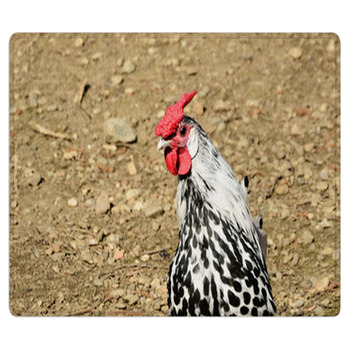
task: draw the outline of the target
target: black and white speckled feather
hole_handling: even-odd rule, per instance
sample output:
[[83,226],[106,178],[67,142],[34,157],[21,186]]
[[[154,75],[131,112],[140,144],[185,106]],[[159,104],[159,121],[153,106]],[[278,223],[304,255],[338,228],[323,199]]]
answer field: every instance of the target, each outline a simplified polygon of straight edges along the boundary
[[274,304],[263,252],[259,243],[258,229],[252,218],[248,206],[246,189],[237,180],[234,172],[200,126],[191,118],[184,116],[181,123],[191,125],[190,136],[187,146],[192,159],[191,171],[187,175],[179,176],[177,195],[177,207],[179,228],[179,243],[169,270],[168,289],[169,315],[273,315],[276,309]]

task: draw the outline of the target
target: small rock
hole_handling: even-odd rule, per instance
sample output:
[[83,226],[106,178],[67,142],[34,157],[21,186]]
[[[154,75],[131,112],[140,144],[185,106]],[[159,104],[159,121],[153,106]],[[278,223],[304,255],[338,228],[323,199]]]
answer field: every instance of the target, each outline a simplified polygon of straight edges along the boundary
[[89,239],[88,242],[89,246],[94,246],[98,244],[98,242],[94,237],[93,239]]
[[327,111],[328,107],[328,104],[326,103],[322,103],[319,108],[319,111],[323,113]]
[[186,74],[189,76],[192,76],[197,74],[198,72],[197,68],[195,67],[197,66],[190,66],[192,67],[188,67],[186,70]]
[[129,294],[124,297],[125,302],[126,300],[130,306],[135,305],[138,301],[139,298],[138,297],[136,294]]
[[143,208],[143,203],[141,201],[137,201],[134,206],[133,209],[133,210],[138,211],[142,210]]
[[296,252],[293,256],[293,258],[291,262],[292,265],[295,266],[298,264],[299,260],[299,254],[297,253]]
[[103,281],[97,278],[95,280],[94,278],[93,285],[99,287],[103,286]]
[[124,93],[128,96],[130,96],[134,94],[135,90],[135,89],[131,87],[127,87],[126,89],[125,87]]
[[192,111],[199,116],[202,116],[204,113],[204,108],[203,103],[202,103],[198,101],[194,101],[193,105],[192,106]]
[[160,223],[154,222],[152,222],[152,228],[154,231],[158,231],[159,230],[161,226]]
[[301,48],[297,47],[294,47],[290,49],[289,54],[294,60],[300,59],[303,53]]
[[47,254],[49,256],[53,254],[53,250],[52,247],[47,248],[44,252],[46,253],[44,254]]
[[52,249],[54,253],[58,253],[60,251],[61,243],[57,242],[54,244],[53,243]]
[[112,76],[110,80],[112,88],[113,87],[120,85],[124,80],[124,78],[120,75],[116,75]]
[[137,174],[137,170],[134,162],[132,161],[128,163],[127,166],[128,171],[131,176],[132,174],[132,176]]
[[73,197],[69,199],[68,200],[67,202],[68,206],[73,207],[77,207],[78,203],[77,199]]
[[316,185],[316,190],[320,192],[323,192],[327,190],[329,186],[328,183],[329,182],[323,181],[319,182]]
[[41,175],[37,172],[32,172],[34,173],[29,173],[26,175],[27,181],[30,186],[35,186],[39,185],[42,181],[43,179]]
[[321,304],[321,305],[326,307],[332,302],[327,298],[325,299],[319,303]]
[[316,316],[320,316],[324,314],[324,309],[322,307],[318,306],[317,306],[314,311],[314,312]]
[[230,109],[230,104],[228,102],[221,99],[219,100],[218,100],[214,103],[213,110],[216,112],[220,112],[229,111]]
[[206,85],[204,85],[198,92],[198,96],[204,98],[209,94],[210,90],[210,88]]
[[75,159],[78,158],[78,152],[75,150],[66,150],[63,155],[63,158],[67,160]]
[[327,246],[321,251],[321,255],[332,255],[333,253],[333,248],[329,246]]
[[144,211],[146,217],[153,218],[160,216],[164,214],[164,209],[162,207],[158,206],[147,206]]
[[103,125],[103,129],[105,136],[106,142],[111,144],[121,142],[130,143],[136,141],[136,135],[133,129],[124,119],[118,118],[110,118],[105,121]]
[[328,170],[325,168],[321,170],[319,174],[321,180],[328,180],[329,178],[328,174]]
[[332,227],[332,225],[325,217],[319,224],[318,226],[321,228],[325,229],[326,228]]
[[113,256],[114,260],[119,260],[123,258],[125,251],[124,249],[120,249],[122,250],[118,250],[114,252]]
[[280,184],[275,187],[275,193],[279,195],[284,195],[288,193],[289,191],[289,189],[287,185],[285,184]]
[[291,131],[290,129],[292,135],[297,136],[295,135],[300,135],[301,133],[299,127],[297,123],[293,123],[295,124],[292,124],[291,129]]
[[110,208],[110,203],[107,192],[106,191],[102,191],[99,195],[96,200],[95,206],[95,210],[96,214],[103,214],[107,212]]
[[314,143],[310,142],[311,143],[306,143],[304,146],[305,153],[306,151],[307,153],[312,151],[313,150],[315,146]]
[[48,112],[52,112],[58,110],[58,106],[54,104],[52,104],[48,106],[47,109]]
[[59,265],[53,265],[52,268],[54,272],[59,273],[60,271],[59,267],[57,266]]
[[150,255],[146,254],[145,254],[141,256],[140,259],[141,261],[146,262],[150,260]]
[[291,306],[293,309],[297,309],[303,306],[305,302],[303,302],[305,301],[300,299],[298,300],[297,300],[291,304]]
[[84,251],[81,253],[81,257],[83,261],[89,263],[87,264],[92,264],[93,262],[93,261],[90,251]]
[[80,63],[81,61],[81,65],[84,65],[82,66],[87,65],[89,64],[89,59],[86,57],[82,57]]
[[119,309],[126,309],[126,306],[124,302],[120,299],[119,299],[117,303],[115,305],[116,308]]
[[94,62],[95,61],[99,60],[102,56],[102,53],[101,52],[97,52],[95,53],[91,56],[91,58]]
[[140,190],[136,189],[131,189],[126,192],[125,197],[126,201],[130,201],[128,200],[139,197],[141,193]]
[[36,94],[34,92],[30,92],[28,97],[28,101],[29,107],[34,108],[38,107],[38,102]]
[[129,74],[134,72],[136,69],[135,63],[134,65],[130,60],[126,60],[123,65],[122,68],[122,72],[125,73]]
[[246,107],[253,107],[258,108],[260,103],[259,100],[254,99],[250,99],[246,101],[245,104]]
[[58,304],[62,303],[65,300],[64,295],[62,291],[58,291],[55,296],[55,303]]
[[74,46],[78,48],[83,46],[84,44],[84,39],[80,37],[79,37],[77,38],[76,38],[74,42]]
[[331,39],[330,39],[328,44],[327,47],[327,51],[332,52],[332,54],[335,50],[335,40]]
[[253,53],[249,52],[243,54],[243,59],[245,60],[249,60],[247,61],[252,60],[253,56]]
[[316,278],[312,279],[312,283],[313,287],[314,288],[319,292],[321,292],[325,290],[328,286],[330,281],[329,278],[330,277],[323,277],[321,278]]
[[310,231],[305,231],[302,233],[301,240],[302,238],[302,243],[306,245],[310,244],[314,241],[314,237]]

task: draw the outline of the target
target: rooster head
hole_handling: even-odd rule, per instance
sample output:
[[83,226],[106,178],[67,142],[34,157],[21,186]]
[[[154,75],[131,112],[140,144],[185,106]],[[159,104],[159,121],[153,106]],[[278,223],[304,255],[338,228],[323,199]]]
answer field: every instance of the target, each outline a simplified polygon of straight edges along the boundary
[[183,109],[193,98],[197,91],[194,91],[189,93],[184,93],[179,101],[166,109],[166,112],[156,127],[155,130],[156,135],[161,137],[158,146],[159,150],[164,149],[164,152],[166,164],[171,174],[176,175],[186,175],[190,171],[192,163],[192,158],[197,154],[198,145],[193,128],[193,124],[187,120],[191,118],[184,118],[184,113]]

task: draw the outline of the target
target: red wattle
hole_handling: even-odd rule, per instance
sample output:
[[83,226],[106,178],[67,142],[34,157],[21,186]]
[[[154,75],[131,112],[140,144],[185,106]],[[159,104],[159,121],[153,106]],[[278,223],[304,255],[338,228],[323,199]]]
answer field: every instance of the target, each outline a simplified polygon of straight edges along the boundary
[[191,167],[191,157],[188,150],[182,148],[178,148],[176,144],[173,144],[173,145],[166,148],[164,153],[165,155],[165,159],[168,169],[172,175],[185,175],[190,171]]
[[168,169],[169,170],[171,174],[176,175],[178,174],[177,165],[178,157],[177,152],[177,148],[168,147],[165,149],[164,156],[165,154],[165,159]]
[[182,148],[178,150],[178,174],[181,175],[185,175],[190,171],[191,167],[191,157],[187,148],[185,149]]

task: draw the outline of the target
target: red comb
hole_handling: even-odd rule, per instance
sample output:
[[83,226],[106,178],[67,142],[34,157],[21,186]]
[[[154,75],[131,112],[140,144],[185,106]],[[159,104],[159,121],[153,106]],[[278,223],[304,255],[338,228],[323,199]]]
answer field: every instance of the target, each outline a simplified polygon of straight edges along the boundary
[[180,122],[184,115],[183,109],[193,98],[197,91],[194,91],[189,93],[184,93],[179,101],[173,105],[169,106],[166,110],[165,114],[156,127],[155,130],[156,135],[165,138],[169,136],[175,132],[179,122]]

